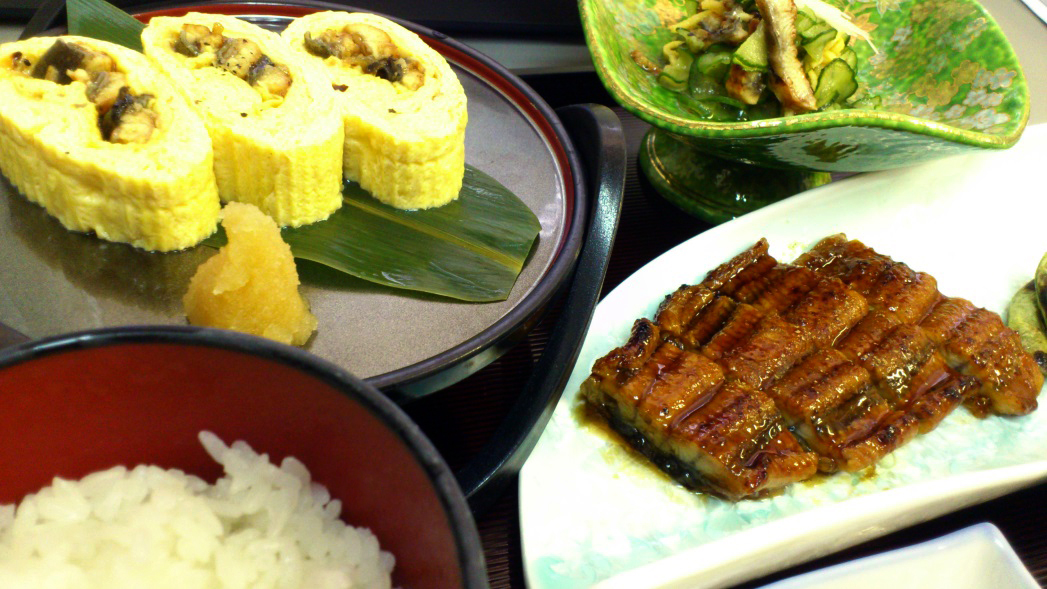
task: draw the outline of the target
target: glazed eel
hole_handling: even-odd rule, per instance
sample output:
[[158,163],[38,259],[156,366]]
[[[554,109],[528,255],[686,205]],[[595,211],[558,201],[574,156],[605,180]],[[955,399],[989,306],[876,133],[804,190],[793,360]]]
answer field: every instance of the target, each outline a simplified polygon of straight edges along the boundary
[[962,299],[942,296],[934,279],[840,234],[825,238],[791,264],[770,257],[765,239],[709,273],[700,284],[682,286],[663,300],[654,319],[637,319],[627,342],[596,361],[581,390],[586,400],[632,445],[684,485],[735,500],[759,496],[823,472],[863,470],[919,434],[928,432],[961,403],[977,415],[1023,415],[1035,409],[1043,377],[1015,334],[997,316]]

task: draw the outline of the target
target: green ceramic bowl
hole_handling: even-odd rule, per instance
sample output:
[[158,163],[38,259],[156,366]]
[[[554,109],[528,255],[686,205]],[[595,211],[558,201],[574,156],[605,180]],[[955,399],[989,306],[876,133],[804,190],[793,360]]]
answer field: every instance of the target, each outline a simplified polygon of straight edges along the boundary
[[580,0],[580,10],[587,41],[600,79],[612,95],[627,110],[678,140],[703,152],[759,166],[835,172],[860,172],[900,167],[972,149],[1001,149],[1015,144],[1026,124],[1029,112],[1028,87],[1015,52],[992,17],[975,0],[843,0],[841,6],[860,27],[868,31],[880,53],[876,53],[864,42],[852,45],[858,55],[859,93],[881,98],[878,109],[849,109],[745,122],[721,123],[696,120],[678,103],[677,94],[658,85],[653,76],[640,68],[631,56],[635,50],[659,62],[661,48],[672,36],[666,26],[681,20],[683,0]]

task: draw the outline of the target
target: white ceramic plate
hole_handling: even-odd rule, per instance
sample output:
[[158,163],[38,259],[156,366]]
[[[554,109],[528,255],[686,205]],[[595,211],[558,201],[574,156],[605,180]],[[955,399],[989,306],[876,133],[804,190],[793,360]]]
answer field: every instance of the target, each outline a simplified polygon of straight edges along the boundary
[[903,580],[906,587],[918,587],[922,589],[1039,589],[1039,585],[1023,564],[998,528],[988,523],[982,523],[924,543],[856,560],[787,579],[767,586],[762,589],[880,589]]
[[693,589],[722,587],[758,577],[1047,479],[1047,407],[1020,418],[974,418],[963,408],[956,410],[936,429],[881,460],[872,478],[843,473],[792,486],[776,497],[733,503],[686,491],[666,478],[579,416],[577,390],[596,359],[626,340],[635,318],[652,316],[662,298],[683,283],[699,282],[709,270],[766,236],[777,259],[790,260],[824,236],[841,232],[936,278],[943,294],[963,297],[996,312],[1003,312],[1013,293],[1030,278],[1047,247],[1047,207],[1042,173],[1047,145],[1047,126],[1028,127],[1020,143],[1011,150],[960,156],[910,168],[855,177],[805,193],[710,230],[678,246],[636,272],[601,302],[565,394],[520,476],[520,505],[525,571],[531,589],[682,587]]
[[1044,0],[1021,0],[1036,16],[1046,24],[1047,24],[1047,2]]

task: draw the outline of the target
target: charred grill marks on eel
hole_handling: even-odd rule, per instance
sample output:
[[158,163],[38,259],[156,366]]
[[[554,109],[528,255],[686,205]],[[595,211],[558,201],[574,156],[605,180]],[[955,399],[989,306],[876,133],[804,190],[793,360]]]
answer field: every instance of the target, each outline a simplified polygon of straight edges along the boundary
[[1017,334],[1005,327],[999,317],[966,301],[942,296],[933,278],[857,243],[839,235],[826,238],[789,265],[770,257],[765,239],[709,273],[700,284],[683,286],[663,300],[654,321],[638,319],[628,342],[597,361],[582,388],[583,395],[630,443],[687,486],[706,490],[730,499],[757,497],[822,472],[860,471],[920,434],[931,430],[958,405],[965,403],[977,414],[1021,415],[1033,411],[1043,378],[1031,357],[1021,348]]

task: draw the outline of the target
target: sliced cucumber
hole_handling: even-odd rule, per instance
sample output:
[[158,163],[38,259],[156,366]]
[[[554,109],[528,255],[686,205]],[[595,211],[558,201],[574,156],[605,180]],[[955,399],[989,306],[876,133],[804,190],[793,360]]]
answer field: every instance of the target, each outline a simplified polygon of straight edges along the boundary
[[681,92],[677,97],[679,104],[685,109],[704,119],[720,122],[734,122],[747,120],[746,109],[731,103],[738,102],[726,97],[713,95],[700,98],[695,98]]
[[714,45],[698,56],[692,68],[692,75],[694,75],[693,68],[697,68],[698,72],[714,80],[722,82],[725,79],[731,64],[733,50],[722,45]]
[[683,39],[687,49],[696,55],[700,55],[706,48],[705,41],[701,40],[692,30],[682,29],[676,32]]
[[726,95],[727,93],[724,84],[704,74],[696,67],[692,67],[691,73],[688,83],[688,93],[692,96],[700,99],[712,95]]
[[833,27],[823,22],[819,21],[802,31],[797,30],[798,36],[801,41],[801,44],[805,44],[830,32],[834,36],[836,31]]
[[[694,64],[691,69],[688,84],[688,92],[692,97],[700,100],[704,100],[713,97],[727,97],[728,93],[722,78],[718,78],[708,74],[703,71],[703,65],[709,65],[701,63],[704,55],[696,58]],[[715,74],[719,72],[716,67],[710,70]],[[730,58],[729,52],[726,58]],[[744,106],[740,102],[738,106]],[[728,60],[727,67],[730,65]]]
[[842,59],[850,66],[853,71],[857,72],[857,55],[851,47],[846,47],[841,54],[840,57]]
[[802,47],[806,53],[811,63],[817,64],[822,60],[822,56],[827,45],[836,39],[837,33],[834,29],[830,28],[828,30],[818,35],[803,43]]
[[809,28],[815,25],[819,22],[815,16],[806,9],[801,9],[797,11],[795,19],[795,27],[798,35],[802,36]]
[[1034,290],[1036,297],[1036,301],[1041,317],[1047,317],[1047,254],[1045,254],[1038,264],[1034,277]]
[[746,108],[745,104],[738,100],[725,95],[711,94],[702,98],[707,102],[717,102],[724,105],[744,112]]
[[732,62],[750,71],[767,71],[768,67],[768,54],[765,28],[765,24],[762,19],[756,28],[734,53],[732,57]]
[[655,78],[658,84],[674,92],[682,92],[688,90],[688,84],[686,76],[682,79],[675,77],[673,72],[666,68]]
[[846,104],[847,108],[860,109],[880,109],[882,106],[882,97],[877,95],[871,96],[866,95]]
[[659,84],[670,90],[679,92],[687,89],[690,72],[694,59],[693,55],[681,48],[682,42],[675,42],[667,44],[662,50],[668,61],[656,79]]
[[1007,309],[1006,325],[1017,332],[1023,347],[1032,355],[1041,371],[1047,374],[1047,335],[1037,302],[1034,284],[1031,280],[1014,295]]
[[818,108],[822,108],[827,105],[835,103],[841,103],[852,95],[857,89],[857,83],[854,71],[843,59],[837,58],[830,62],[820,73],[815,91],[815,97]]

